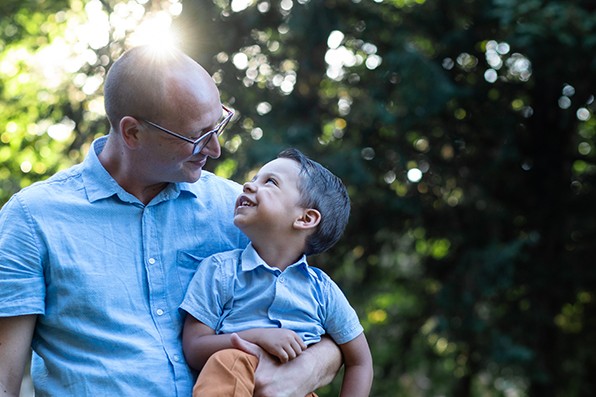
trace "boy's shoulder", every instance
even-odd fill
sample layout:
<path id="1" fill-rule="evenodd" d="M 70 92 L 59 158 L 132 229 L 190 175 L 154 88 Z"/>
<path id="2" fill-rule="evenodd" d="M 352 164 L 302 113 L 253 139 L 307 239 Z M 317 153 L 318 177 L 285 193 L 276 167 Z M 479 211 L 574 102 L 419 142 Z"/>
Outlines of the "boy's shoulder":
<path id="1" fill-rule="evenodd" d="M 224 251 L 212 254 L 202 259 L 198 265 L 197 276 L 200 274 L 202 278 L 207 277 L 214 277 L 215 274 L 219 274 L 222 277 L 233 277 L 236 272 L 239 265 L 241 256 L 243 249 L 233 249 L 235 250 Z"/>
<path id="2" fill-rule="evenodd" d="M 308 264 L 307 262 L 305 267 L 308 273 L 311 277 L 315 279 L 319 282 L 327 282 L 332 281 L 332 279 L 325 271 L 318 267 Z"/>
<path id="3" fill-rule="evenodd" d="M 240 248 L 226 251 L 219 252 L 211 255 L 204 260 L 209 260 L 218 263 L 223 263 L 232 260 L 236 261 L 240 259 L 241 256 L 244 249 Z"/>

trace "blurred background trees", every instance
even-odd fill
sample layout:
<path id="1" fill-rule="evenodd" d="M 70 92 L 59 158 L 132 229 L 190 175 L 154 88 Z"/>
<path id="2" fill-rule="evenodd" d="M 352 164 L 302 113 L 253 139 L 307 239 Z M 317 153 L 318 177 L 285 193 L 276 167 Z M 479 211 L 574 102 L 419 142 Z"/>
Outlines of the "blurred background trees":
<path id="1" fill-rule="evenodd" d="M 0 205 L 18 190 L 82 159 L 94 137 L 107 133 L 101 90 L 106 70 L 125 48 L 143 42 L 159 42 L 175 33 L 180 47 L 206 67 L 220 87 L 223 101 L 239 113 L 226 133 L 222 158 L 207 165 L 217 173 L 243 183 L 254 169 L 288 146 L 295 146 L 339 174 L 348 186 L 353 206 L 351 221 L 343 240 L 330 252 L 311 259 L 336 279 L 360 313 L 375 360 L 374 396 L 592 396 L 596 391 L 596 249 L 595 192 L 596 126 L 594 96 L 596 89 L 596 6 L 592 0 L 165 0 L 161 1 L 73 0 L 2 0 L 0 10 Z M 318 393 L 327 397 L 338 393 L 338 381 Z"/>

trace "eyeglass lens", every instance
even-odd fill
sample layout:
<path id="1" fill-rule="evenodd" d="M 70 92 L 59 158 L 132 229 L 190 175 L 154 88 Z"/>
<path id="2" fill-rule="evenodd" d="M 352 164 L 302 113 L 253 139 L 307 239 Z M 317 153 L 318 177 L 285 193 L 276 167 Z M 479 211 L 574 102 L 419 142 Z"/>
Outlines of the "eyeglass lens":
<path id="1" fill-rule="evenodd" d="M 209 136 L 200 141 L 196 143 L 195 144 L 193 151 L 193 155 L 195 155 L 202 151 L 207 145 L 211 140 L 214 134 L 215 133 L 212 132 L 208 133 Z"/>
<path id="2" fill-rule="evenodd" d="M 225 108 L 224 109 L 230 113 L 219 123 L 215 129 L 207 133 L 208 135 L 201 140 L 195 144 L 193 151 L 193 155 L 195 155 L 202 151 L 202 149 L 206 147 L 209 143 L 214 135 L 216 136 L 216 139 L 222 134 L 230 119 L 233 113 Z"/>

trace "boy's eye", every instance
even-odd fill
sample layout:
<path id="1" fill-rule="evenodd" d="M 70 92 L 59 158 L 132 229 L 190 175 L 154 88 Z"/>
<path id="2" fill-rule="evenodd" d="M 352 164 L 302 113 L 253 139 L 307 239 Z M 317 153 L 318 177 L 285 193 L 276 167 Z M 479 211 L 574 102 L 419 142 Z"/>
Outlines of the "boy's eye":
<path id="1" fill-rule="evenodd" d="M 277 185 L 277 181 L 276 180 L 272 178 L 268 178 L 266 181 L 266 183 L 274 183 L 272 184 Z"/>

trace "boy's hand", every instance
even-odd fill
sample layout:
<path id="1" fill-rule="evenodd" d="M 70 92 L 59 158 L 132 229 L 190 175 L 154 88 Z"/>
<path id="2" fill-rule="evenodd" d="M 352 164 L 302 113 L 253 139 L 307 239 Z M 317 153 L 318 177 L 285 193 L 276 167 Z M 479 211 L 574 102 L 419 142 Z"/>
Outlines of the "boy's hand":
<path id="1" fill-rule="evenodd" d="M 295 358 L 303 352 L 307 347 L 300 337 L 293 331 L 282 328 L 266 328 L 262 329 L 259 329 L 258 336 L 253 339 L 252 342 L 258 345 L 270 354 L 278 358 L 281 363 L 285 363 Z"/>

